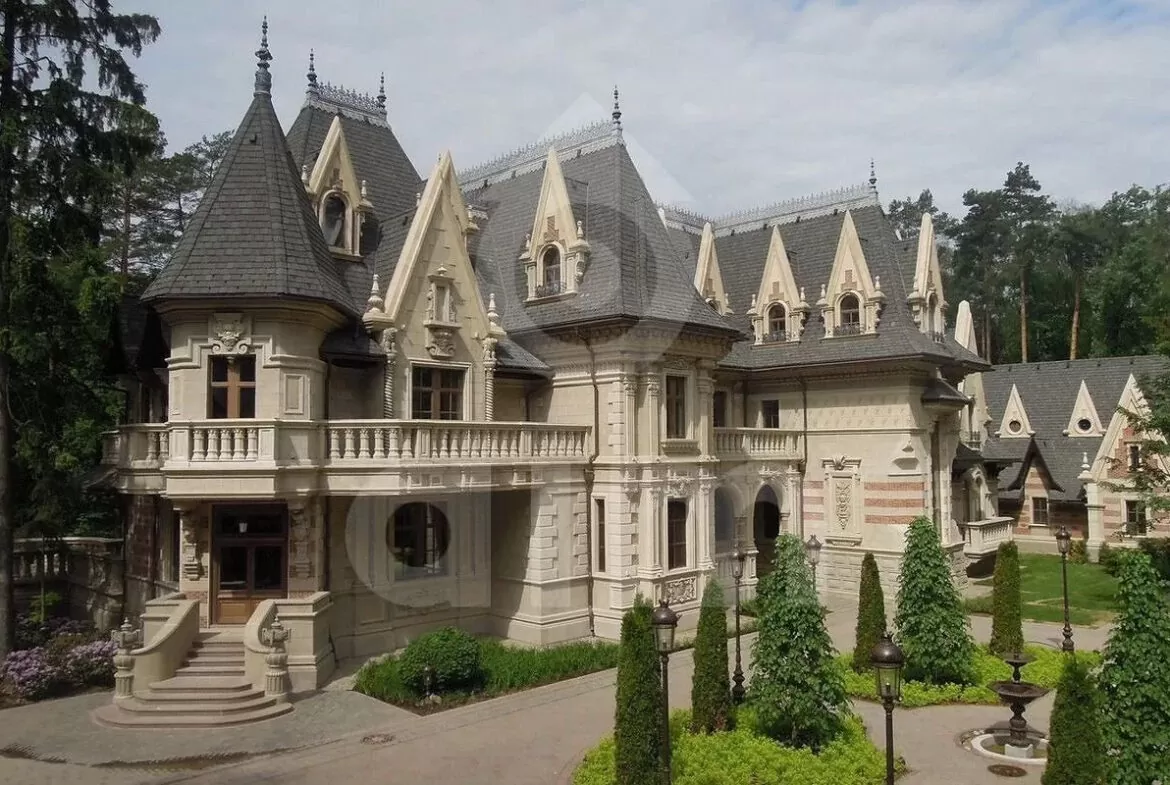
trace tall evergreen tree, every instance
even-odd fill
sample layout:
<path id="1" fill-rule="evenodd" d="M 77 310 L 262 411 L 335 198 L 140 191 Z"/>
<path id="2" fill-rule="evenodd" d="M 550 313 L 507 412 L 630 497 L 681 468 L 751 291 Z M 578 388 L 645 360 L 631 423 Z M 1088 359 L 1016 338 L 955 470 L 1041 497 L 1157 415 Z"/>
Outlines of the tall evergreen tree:
<path id="1" fill-rule="evenodd" d="M 855 631 L 855 646 L 852 663 L 853 669 L 858 672 L 868 671 L 871 667 L 870 658 L 873 650 L 884 634 L 887 624 L 883 592 L 876 560 L 872 553 L 866 552 L 862 561 L 859 594 L 858 616 Z"/>
<path id="2" fill-rule="evenodd" d="M 633 606 L 623 617 L 617 676 L 615 730 L 615 759 L 618 785 L 642 785 L 659 781 L 662 775 L 662 698 L 660 666 L 651 622 L 652 608 L 640 595 Z"/>
<path id="3" fill-rule="evenodd" d="M 1170 661 L 1170 610 L 1149 556 L 1138 550 L 1122 561 L 1118 587 L 1119 614 L 1106 644 L 1100 682 L 1102 693 L 1104 739 L 1111 783 L 1133 783 L 1170 782 L 1170 669 L 1164 665 Z"/>
<path id="4" fill-rule="evenodd" d="M 125 124 L 126 106 L 144 103 L 143 90 L 126 61 L 125 53 L 136 55 L 160 33 L 156 19 L 146 15 L 113 13 L 109 0 L 0 0 L 0 595 L 0 657 L 13 647 L 14 619 L 12 559 L 14 542 L 12 380 L 19 330 L 44 332 L 42 326 L 15 323 L 13 303 L 14 277 L 18 263 L 34 267 L 51 257 L 73 258 L 74 251 L 98 245 L 103 209 L 107 204 L 110 166 L 126 161 L 153 145 L 153 134 L 145 138 L 140 131 L 149 123 Z"/>
<path id="5" fill-rule="evenodd" d="M 694 667 L 692 683 L 692 730 L 697 733 L 710 733 L 733 729 L 735 720 L 730 691 L 727 620 L 722 588 L 713 577 L 708 583 L 704 592 L 694 647 Z"/>
<path id="6" fill-rule="evenodd" d="M 1021 606 L 1020 568 L 1017 544 L 1013 540 L 999 544 L 993 578 L 992 609 L 993 613 L 991 636 L 989 646 L 991 652 L 1000 656 L 1022 651 L 1024 642 L 1022 629 Z"/>
<path id="7" fill-rule="evenodd" d="M 1096 687 L 1086 665 L 1074 656 L 1068 656 L 1065 660 L 1050 721 L 1049 744 L 1046 767 L 1042 777 L 1042 785 L 1103 785 L 1105 772 L 1105 761 L 1100 720 L 1100 702 Z"/>

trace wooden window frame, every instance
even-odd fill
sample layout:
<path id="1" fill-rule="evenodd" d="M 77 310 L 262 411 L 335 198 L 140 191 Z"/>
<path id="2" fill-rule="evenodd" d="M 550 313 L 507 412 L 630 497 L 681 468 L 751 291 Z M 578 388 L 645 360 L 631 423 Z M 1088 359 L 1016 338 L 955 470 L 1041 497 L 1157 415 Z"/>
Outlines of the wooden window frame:
<path id="1" fill-rule="evenodd" d="M 1049 499 L 1046 497 L 1031 497 L 1032 510 L 1031 508 L 1032 518 L 1031 525 L 1048 527 L 1050 524 L 1050 512 Z M 1044 519 L 1040 523 L 1040 517 Z"/>
<path id="2" fill-rule="evenodd" d="M 771 429 L 780 429 L 781 414 L 780 403 L 779 399 L 772 398 L 761 400 L 760 408 L 761 414 L 761 427 Z M 770 405 L 774 405 L 775 411 L 770 413 L 768 409 Z M 774 419 L 771 417 L 774 413 Z"/>
<path id="3" fill-rule="evenodd" d="M 417 501 L 400 505 L 390 517 L 387 534 L 393 566 L 395 580 L 407 580 L 446 576 L 449 572 L 449 560 L 447 556 L 451 553 L 452 529 L 446 510 L 433 502 Z M 399 550 L 407 545 L 399 542 L 399 528 L 409 531 L 409 536 L 400 539 L 409 539 L 412 546 L 422 541 L 422 562 L 414 564 L 399 557 Z"/>
<path id="4" fill-rule="evenodd" d="M 1145 504 L 1141 500 L 1124 499 L 1125 530 L 1126 536 L 1145 536 L 1148 531 L 1148 518 Z"/>
<path id="5" fill-rule="evenodd" d="M 838 316 L 839 322 L 838 326 L 844 330 L 855 328 L 859 332 L 862 324 L 862 310 L 861 299 L 855 292 L 847 292 L 841 296 L 838 302 Z M 845 304 L 850 298 L 856 304 L 856 308 L 852 308 L 846 309 Z M 846 321 L 846 313 L 856 313 L 856 319 L 851 321 Z"/>
<path id="6" fill-rule="evenodd" d="M 459 421 L 465 419 L 465 402 L 466 368 L 458 367 L 423 365 L 411 365 L 410 419 L 417 420 Z M 457 395 L 455 409 L 443 407 L 443 395 Z M 444 385 L 444 374 L 458 374 L 458 385 Z M 430 416 L 420 416 L 424 411 L 418 404 L 425 390 L 428 406 L 425 411 Z M 420 383 L 420 375 L 425 372 L 427 376 L 427 384 Z M 451 412 L 455 416 L 443 416 L 445 412 Z"/>
<path id="7" fill-rule="evenodd" d="M 208 401 L 207 410 L 209 419 L 254 419 L 256 415 L 256 357 L 253 353 L 243 355 L 211 355 L 208 370 Z M 214 410 L 214 390 L 225 389 L 225 416 L 216 417 Z M 252 390 L 252 413 L 248 415 L 241 415 L 244 390 Z M 244 380 L 241 370 L 245 366 L 251 366 L 251 380 Z M 216 381 L 217 369 L 222 364 L 225 370 L 223 381 Z"/>
<path id="8" fill-rule="evenodd" d="M 687 389 L 689 381 L 688 377 L 680 375 L 667 374 L 664 379 L 665 435 L 667 439 L 688 439 L 687 406 Z"/>
<path id="9" fill-rule="evenodd" d="M 774 341 L 782 341 L 787 339 L 787 307 L 782 303 L 774 303 L 769 307 L 767 317 L 768 337 Z"/>
<path id="10" fill-rule="evenodd" d="M 687 522 L 689 511 L 689 506 L 686 499 L 667 499 L 666 544 L 666 558 L 668 570 L 682 569 L 688 567 L 687 548 Z"/>

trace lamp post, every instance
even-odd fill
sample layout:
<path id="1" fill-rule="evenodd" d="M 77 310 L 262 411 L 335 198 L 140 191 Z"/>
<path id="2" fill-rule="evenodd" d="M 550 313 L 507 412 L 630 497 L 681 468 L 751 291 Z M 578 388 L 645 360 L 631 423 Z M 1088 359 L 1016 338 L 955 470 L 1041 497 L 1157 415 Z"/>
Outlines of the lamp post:
<path id="1" fill-rule="evenodd" d="M 668 658 L 674 643 L 675 632 L 679 618 L 677 613 L 671 609 L 664 598 L 653 612 L 651 620 L 661 664 L 662 694 L 662 764 L 664 785 L 668 785 L 672 782 L 671 765 L 671 744 L 669 722 Z"/>
<path id="2" fill-rule="evenodd" d="M 1071 536 L 1066 526 L 1062 524 L 1056 536 L 1058 548 L 1061 557 L 1064 619 L 1062 651 L 1070 653 L 1074 652 L 1073 633 L 1070 625 L 1068 583 L 1067 574 L 1067 560 L 1071 545 Z"/>
<path id="3" fill-rule="evenodd" d="M 816 574 L 817 566 L 819 562 L 822 545 L 814 533 L 804 544 L 807 559 L 812 569 L 814 592 L 816 588 Z"/>
<path id="4" fill-rule="evenodd" d="M 745 565 L 746 555 L 737 545 L 733 554 L 732 569 L 735 586 L 735 665 L 732 679 L 733 685 L 731 692 L 733 702 L 737 705 L 741 703 L 745 697 L 744 678 L 741 661 L 741 606 L 740 589 Z"/>
<path id="5" fill-rule="evenodd" d="M 902 671 L 905 660 L 902 650 L 893 642 L 887 630 L 870 655 L 874 670 L 878 694 L 882 701 L 886 718 L 886 785 L 894 785 L 893 711 L 895 703 L 901 699 Z"/>

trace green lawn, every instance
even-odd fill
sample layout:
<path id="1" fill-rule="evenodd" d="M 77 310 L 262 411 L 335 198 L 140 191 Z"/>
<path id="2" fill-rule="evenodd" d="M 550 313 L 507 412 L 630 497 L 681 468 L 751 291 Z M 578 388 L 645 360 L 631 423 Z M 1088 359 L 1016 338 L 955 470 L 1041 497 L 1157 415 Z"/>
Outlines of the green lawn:
<path id="1" fill-rule="evenodd" d="M 1043 622 L 1063 622 L 1063 599 L 1061 577 L 1061 561 L 1060 556 L 1020 553 L 1022 615 L 1024 619 Z M 1117 581 L 1098 565 L 1068 563 L 1070 619 L 1073 624 L 1094 625 L 1109 621 L 1117 610 L 1116 601 Z M 974 613 L 991 613 L 991 596 L 966 600 L 967 611 Z M 977 585 L 992 585 L 992 578 L 976 581 Z"/>

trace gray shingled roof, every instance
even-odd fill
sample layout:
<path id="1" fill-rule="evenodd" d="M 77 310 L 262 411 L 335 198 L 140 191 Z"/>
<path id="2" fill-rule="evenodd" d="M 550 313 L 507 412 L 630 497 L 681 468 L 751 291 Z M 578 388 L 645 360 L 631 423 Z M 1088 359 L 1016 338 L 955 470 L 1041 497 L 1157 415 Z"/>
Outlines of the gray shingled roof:
<path id="1" fill-rule="evenodd" d="M 829 282 L 845 212 L 779 224 L 797 287 L 803 287 L 811 309 L 801 342 L 752 345 L 752 341 L 739 342 L 721 364 L 729 367 L 758 369 L 917 356 L 943 364 L 981 368 L 987 365 L 948 335 L 941 345 L 922 333 L 914 322 L 906 298 L 914 276 L 912 264 L 907 275 L 905 241 L 899 241 L 880 207 L 870 206 L 851 211 L 872 278 L 879 276 L 887 300 L 875 335 L 824 338 L 824 326 L 815 304 L 823 284 Z M 726 290 L 741 328 L 751 329 L 746 313 L 763 277 L 773 226 L 765 225 L 757 229 L 716 237 L 716 248 Z"/>
<path id="2" fill-rule="evenodd" d="M 142 296 L 145 302 L 185 299 L 213 299 L 286 297 L 327 303 L 349 316 L 358 314 L 325 242 L 267 92 L 257 93 L 171 259 Z"/>
<path id="3" fill-rule="evenodd" d="M 984 448 L 984 456 L 1021 459 L 1018 470 L 1002 479 L 1002 486 L 1006 488 L 1020 484 L 1029 467 L 1025 459 L 1030 441 L 1034 442 L 1055 482 L 1062 490 L 1053 493 L 1053 498 L 1073 500 L 1078 499 L 1083 486 L 1078 479 L 1084 454 L 1092 460 L 1102 441 L 1101 437 L 1068 436 L 1063 433 L 1070 420 L 1082 380 L 1084 381 L 1104 427 L 1108 427 L 1130 373 L 1140 381 L 1146 376 L 1170 369 L 1170 363 L 1158 356 L 1136 356 L 1132 357 L 1105 358 L 997 365 L 982 377 L 993 431 L 998 429 L 1012 386 L 1016 385 L 1034 435 L 1032 439 L 991 437 Z"/>
<path id="4" fill-rule="evenodd" d="M 701 300 L 624 144 L 616 143 L 561 162 L 575 217 L 583 222 L 585 238 L 590 244 L 591 256 L 577 295 L 525 304 L 527 282 L 519 259 L 526 234 L 532 230 L 543 177 L 543 168 L 469 190 L 466 200 L 486 210 L 488 218 L 480 222 L 480 231 L 473 239 L 470 250 L 476 260 L 477 275 L 484 295 L 494 292 L 504 328 L 514 334 L 603 319 L 659 320 L 734 336 L 736 327 Z"/>

